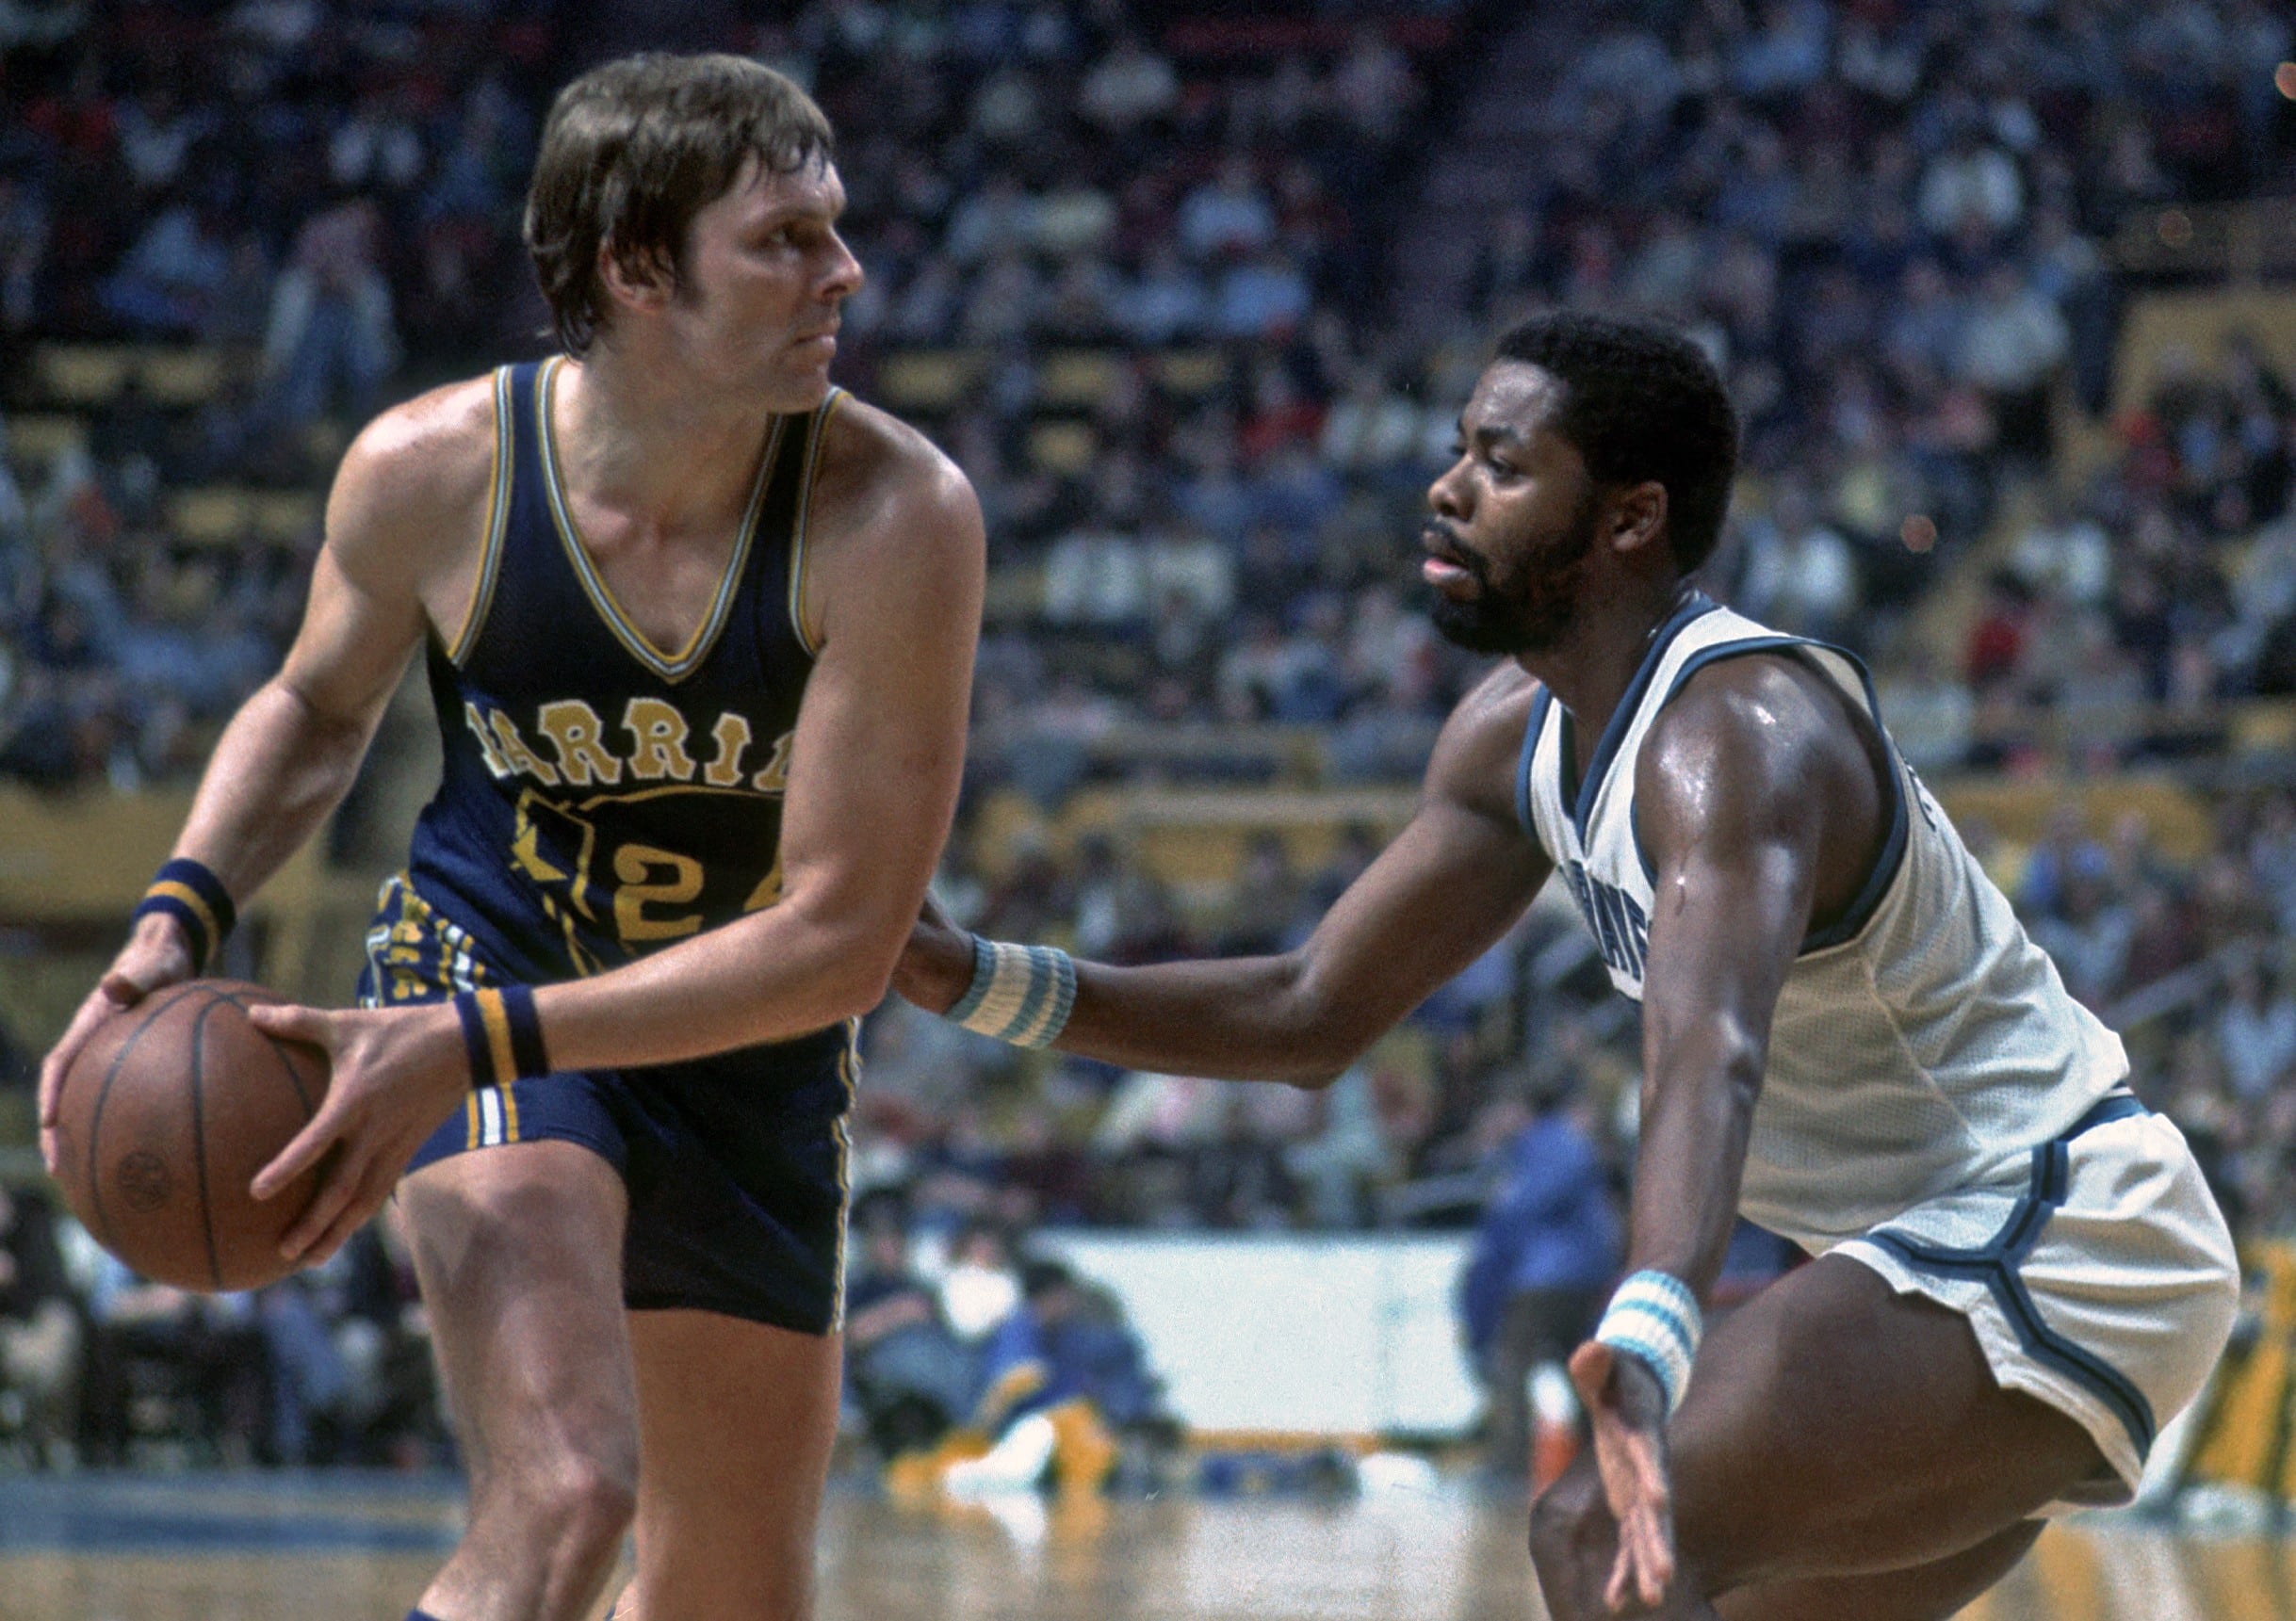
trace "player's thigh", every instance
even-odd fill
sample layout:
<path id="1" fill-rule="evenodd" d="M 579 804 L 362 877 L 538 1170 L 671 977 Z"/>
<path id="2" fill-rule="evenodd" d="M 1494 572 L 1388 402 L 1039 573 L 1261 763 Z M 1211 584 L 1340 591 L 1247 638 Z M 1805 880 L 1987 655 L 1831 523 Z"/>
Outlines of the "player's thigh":
<path id="1" fill-rule="evenodd" d="M 1879 1275 L 1848 1257 L 1828 1257 L 1795 1272 L 1718 1323 L 1701 1353 L 1687 1399 L 1669 1430 L 1680 1548 L 1710 1596 L 1750 1583 L 1897 1570 L 1950 1558 L 2019 1525 L 2106 1467 L 2087 1431 L 2069 1416 L 1997 1385 L 1965 1319 L 1918 1296 L 1897 1296 Z"/>
<path id="2" fill-rule="evenodd" d="M 586 1147 L 565 1141 L 543 1140 L 460 1154 L 434 1161 L 402 1180 L 399 1192 L 451 1415 L 480 1455 L 471 1460 L 480 1470 L 545 1445 L 573 1445 L 607 1467 L 634 1467 L 636 1412 L 621 1288 L 627 1195 L 614 1166 Z"/>
<path id="3" fill-rule="evenodd" d="M 2026 1555 L 2043 1528 L 2040 1521 L 2016 1524 L 1970 1548 L 1930 1564 L 1872 1575 L 1791 1580 L 1742 1588 L 1716 1601 L 1714 1608 L 1722 1621 L 1932 1621 L 1955 1616 L 1996 1582 Z"/>
<path id="4" fill-rule="evenodd" d="M 810 1614 L 813 1544 L 837 1421 L 842 1336 L 808 1335 L 701 1310 L 645 1310 L 628 1314 L 640 1410 L 641 1461 L 637 1523 L 637 1613 L 645 1621 L 691 1621 L 734 1614 L 781 1621 Z"/>

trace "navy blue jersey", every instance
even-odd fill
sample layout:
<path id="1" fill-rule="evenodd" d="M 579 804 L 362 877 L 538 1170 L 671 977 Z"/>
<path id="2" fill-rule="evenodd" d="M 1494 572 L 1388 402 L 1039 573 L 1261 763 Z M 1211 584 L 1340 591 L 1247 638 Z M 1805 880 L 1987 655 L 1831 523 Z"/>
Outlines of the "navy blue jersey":
<path id="1" fill-rule="evenodd" d="M 504 981 L 536 983 L 596 973 L 776 902 L 781 888 L 779 838 L 791 738 L 815 652 L 802 621 L 806 507 L 834 393 L 816 412 L 773 420 L 728 567 L 698 635 L 680 651 L 658 649 L 621 610 L 577 539 L 566 510 L 547 407 L 557 361 L 497 371 L 496 477 L 480 576 L 466 622 L 450 640 L 432 637 L 427 663 L 446 754 L 441 786 L 417 823 L 407 874 L 385 883 L 359 990 L 363 1006 L 407 1005 Z M 624 1303 L 633 1309 L 705 1309 L 819 1335 L 837 1324 L 841 1295 L 848 1151 L 843 1121 L 857 1076 L 855 1019 L 794 1039 L 677 1063 L 554 1075 L 480 1090 L 414 1155 L 409 1174 L 465 1153 L 552 1139 L 586 1146 L 619 1171 L 629 1198 L 623 1258 Z"/>
<path id="2" fill-rule="evenodd" d="M 415 831 L 408 877 L 419 897 L 466 933 L 476 953 L 511 978 L 533 983 L 595 973 L 774 903 L 780 893 L 779 836 L 790 742 L 815 653 L 801 620 L 806 503 L 833 395 L 812 413 L 773 418 L 746 514 L 708 615 L 688 647 L 660 650 L 621 610 L 572 528 L 546 407 L 560 361 L 507 367 L 496 373 L 497 477 L 480 575 L 467 620 L 450 645 L 434 636 L 427 663 L 445 754 L 442 782 Z"/>

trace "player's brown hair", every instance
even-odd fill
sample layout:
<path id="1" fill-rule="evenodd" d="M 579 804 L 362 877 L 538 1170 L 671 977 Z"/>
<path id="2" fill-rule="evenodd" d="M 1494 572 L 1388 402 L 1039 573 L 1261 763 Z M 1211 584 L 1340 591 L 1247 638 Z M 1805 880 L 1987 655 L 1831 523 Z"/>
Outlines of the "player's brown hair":
<path id="1" fill-rule="evenodd" d="M 827 120 L 806 91 L 786 75 L 750 59 L 724 54 L 680 55 L 648 53 L 617 59 L 592 70 L 562 89 L 546 122 L 524 216 L 524 237 L 560 343 L 570 355 L 582 356 L 610 318 L 611 301 L 598 267 L 601 247 L 634 279 L 681 282 L 692 219 L 725 193 L 753 157 L 769 173 L 790 174 L 831 157 L 832 135 Z"/>

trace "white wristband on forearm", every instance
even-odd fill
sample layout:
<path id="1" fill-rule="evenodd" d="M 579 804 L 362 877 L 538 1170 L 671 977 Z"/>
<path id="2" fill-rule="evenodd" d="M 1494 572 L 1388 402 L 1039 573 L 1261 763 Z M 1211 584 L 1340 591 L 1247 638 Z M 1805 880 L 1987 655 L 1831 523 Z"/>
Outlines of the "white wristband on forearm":
<path id="1" fill-rule="evenodd" d="M 1594 1337 L 1599 1341 L 1635 1356 L 1650 1369 L 1663 1388 L 1669 1416 L 1685 1396 L 1695 1357 L 1702 1334 L 1702 1317 L 1694 1292 L 1679 1279 L 1665 1272 L 1646 1270 L 1634 1272 L 1616 1290 Z"/>
<path id="2" fill-rule="evenodd" d="M 991 941 L 974 936 L 974 972 L 968 991 L 945 1015 L 969 1030 L 1018 1046 L 1039 1048 L 1049 1046 L 1064 1029 L 1073 1005 L 1077 981 L 1073 960 L 1061 949 Z"/>

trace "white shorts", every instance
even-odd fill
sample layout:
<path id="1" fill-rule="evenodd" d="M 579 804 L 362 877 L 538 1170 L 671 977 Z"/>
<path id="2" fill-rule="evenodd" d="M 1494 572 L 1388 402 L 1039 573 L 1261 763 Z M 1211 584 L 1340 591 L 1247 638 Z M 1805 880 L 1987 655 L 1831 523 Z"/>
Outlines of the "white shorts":
<path id="1" fill-rule="evenodd" d="M 2227 1341 L 2238 1305 L 2240 1279 L 2231 1237 L 2190 1148 L 2174 1124 L 2119 1092 L 2103 1100 L 2064 1135 L 2033 1150 L 2026 1175 L 1979 1184 L 1925 1203 L 1831 1252 L 1859 1260 L 1882 1275 L 1897 1292 L 1922 1294 L 1967 1317 L 1999 1386 L 2025 1392 L 2072 1417 L 2089 1431 L 2114 1472 L 2045 1512 L 2128 1500 L 2157 1433 L 2198 1395 Z"/>

